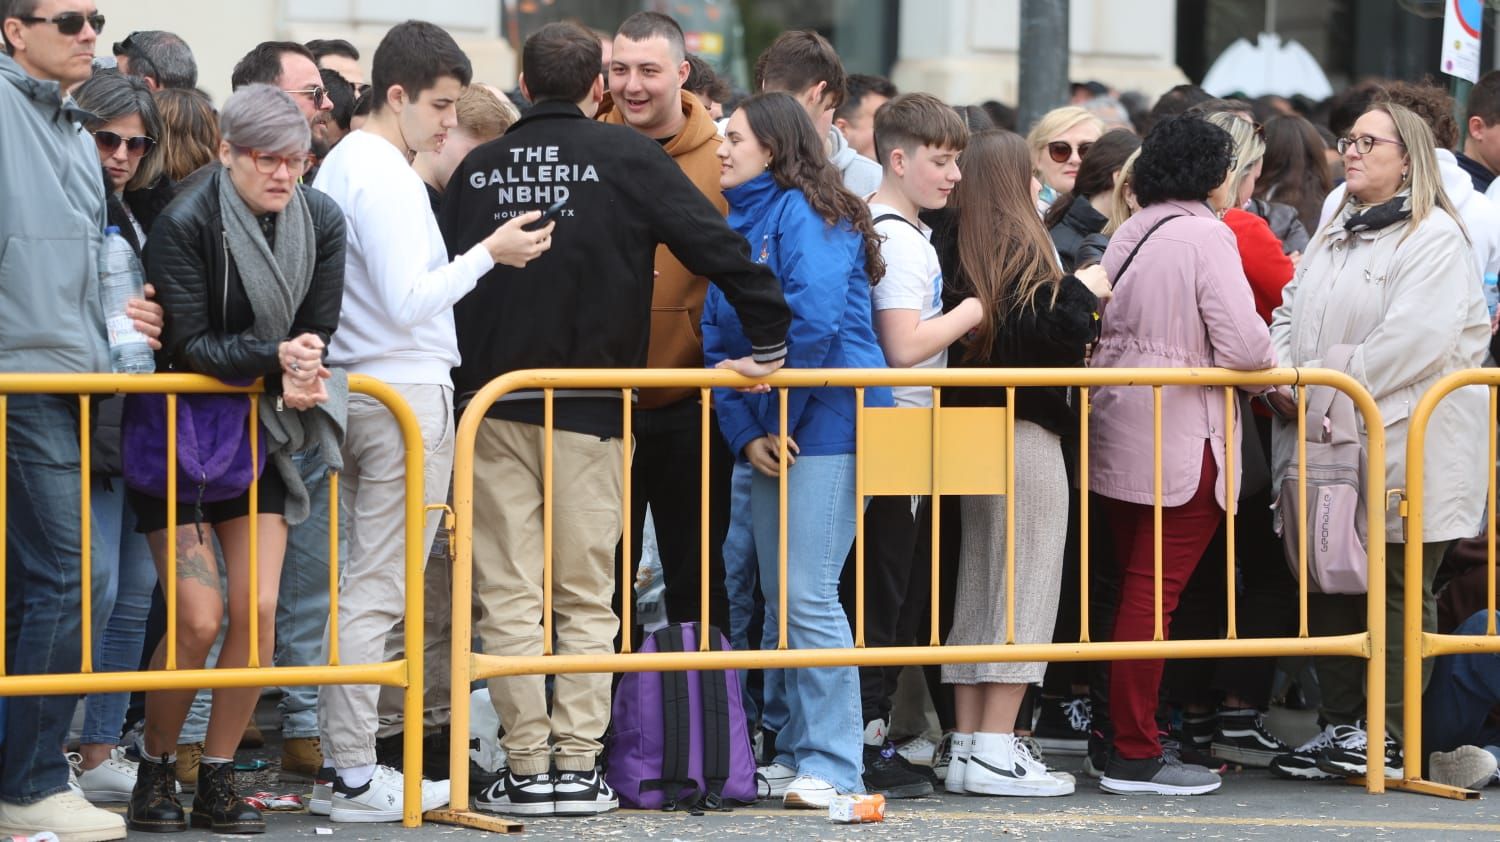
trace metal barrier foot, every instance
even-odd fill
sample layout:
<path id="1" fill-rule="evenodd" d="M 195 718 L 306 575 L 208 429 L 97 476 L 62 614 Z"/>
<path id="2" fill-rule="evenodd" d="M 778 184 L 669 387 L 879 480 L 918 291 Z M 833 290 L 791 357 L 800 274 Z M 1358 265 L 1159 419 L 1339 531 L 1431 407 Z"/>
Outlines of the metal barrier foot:
<path id="1" fill-rule="evenodd" d="M 524 825 L 493 814 L 470 811 L 462 811 L 445 809 L 427 811 L 423 815 L 423 821 L 428 822 L 472 828 L 491 832 L 506 833 L 518 833 L 524 831 Z"/>
<path id="2" fill-rule="evenodd" d="M 1483 797 L 1478 791 L 1442 784 L 1420 779 L 1387 779 L 1386 788 L 1391 789 L 1457 800 L 1477 800 Z M 1364 787 L 1366 782 L 1364 777 L 1353 777 L 1348 779 L 1348 783 Z"/>

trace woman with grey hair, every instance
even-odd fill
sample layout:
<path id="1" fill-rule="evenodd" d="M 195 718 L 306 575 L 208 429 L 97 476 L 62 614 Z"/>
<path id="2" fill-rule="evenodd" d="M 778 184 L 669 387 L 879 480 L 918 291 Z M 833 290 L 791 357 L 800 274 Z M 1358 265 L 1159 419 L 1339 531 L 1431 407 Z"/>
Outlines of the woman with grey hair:
<path id="1" fill-rule="evenodd" d="M 266 394 L 258 409 L 267 459 L 260 478 L 256 511 L 259 663 L 272 662 L 278 582 L 289 527 L 308 516 L 307 492 L 290 458 L 291 448 L 317 445 L 324 457 L 337 460 L 348 384 L 323 367 L 324 349 L 338 322 L 343 286 L 345 230 L 341 211 L 329 198 L 298 183 L 309 165 L 310 129 L 292 97 L 268 85 L 249 85 L 228 98 L 221 113 L 220 168 L 193 182 L 159 218 L 146 252 L 147 275 L 159 286 L 168 322 L 159 369 L 194 372 L 226 379 L 264 378 Z M 131 488 L 130 499 L 164 578 L 169 504 L 176 510 L 177 662 L 181 668 L 202 668 L 226 610 L 229 618 L 217 667 L 245 667 L 250 655 L 250 491 L 220 502 L 204 502 L 203 489 L 184 491 L 172 502 L 162 492 Z M 261 813 L 235 794 L 232 757 L 259 695 L 259 688 L 216 689 L 190 821 L 194 827 L 229 833 L 264 832 Z M 156 832 L 186 830 L 183 811 L 175 796 L 174 752 L 194 690 L 148 692 L 141 766 L 126 817 L 131 828 Z M 227 589 L 222 590 L 207 522 L 222 547 Z M 164 666 L 168 642 L 164 639 L 153 656 L 153 669 Z M 243 486 L 259 468 L 245 459 Z M 180 458 L 190 446 L 178 441 Z M 149 430 L 161 442 L 165 430 Z M 127 445 L 131 437 L 127 408 Z"/>
<path id="2" fill-rule="evenodd" d="M 126 501 L 122 473 L 120 420 L 124 399 L 116 396 L 101 402 L 97 409 L 91 466 L 91 507 L 99 550 L 94 557 L 94 573 L 105 581 L 94 603 L 96 646 L 95 669 L 106 672 L 138 670 L 156 578 L 148 543 L 134 530 L 134 517 Z M 106 186 L 108 220 L 134 248 L 138 256 L 155 219 L 171 200 L 174 186 L 159 173 L 161 122 L 150 90 L 142 80 L 102 71 L 81 85 L 74 93 L 78 105 L 92 116 L 84 124 L 95 140 Z M 98 803 L 126 800 L 136 780 L 136 766 L 118 744 L 128 707 L 129 693 L 89 694 L 78 753 L 68 755 L 85 797 Z"/>

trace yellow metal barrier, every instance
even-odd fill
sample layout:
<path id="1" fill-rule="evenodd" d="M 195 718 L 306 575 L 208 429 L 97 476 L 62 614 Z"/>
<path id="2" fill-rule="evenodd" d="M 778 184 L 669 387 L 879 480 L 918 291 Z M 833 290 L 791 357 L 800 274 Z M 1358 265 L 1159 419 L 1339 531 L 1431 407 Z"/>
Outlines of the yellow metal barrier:
<path id="1" fill-rule="evenodd" d="M 385 663 L 341 665 L 338 656 L 338 475 L 330 474 L 330 655 L 328 666 L 278 667 L 259 664 L 258 594 L 256 549 L 259 479 L 250 488 L 250 638 L 248 667 L 213 669 L 177 669 L 177 554 L 175 506 L 168 506 L 166 599 L 167 611 L 167 665 L 165 670 L 101 673 L 93 671 L 92 635 L 90 470 L 91 450 L 90 396 L 167 393 L 168 499 L 177 500 L 176 401 L 179 394 L 240 393 L 249 395 L 252 457 L 258 444 L 256 407 L 260 398 L 261 382 L 245 387 L 230 387 L 213 378 L 187 374 L 125 375 L 103 374 L 0 374 L 0 534 L 5 526 L 7 396 L 19 394 L 79 395 L 80 458 L 82 623 L 81 670 L 76 674 L 4 675 L 4 636 L 0 634 L 0 696 L 332 684 L 371 684 L 405 688 L 404 707 L 406 722 L 422 722 L 423 572 L 427 549 L 422 545 L 424 450 L 418 421 L 403 397 L 384 382 L 361 375 L 349 376 L 349 391 L 374 397 L 390 410 L 402 433 L 406 475 L 405 532 L 406 617 L 417 619 L 405 623 L 405 659 Z M 421 825 L 421 728 L 405 729 L 404 824 Z M 0 629 L 5 624 L 5 579 L 0 576 Z M 4 565 L 6 543 L 0 540 L 0 570 Z"/>
<path id="2" fill-rule="evenodd" d="M 787 563 L 786 417 L 788 388 L 849 387 L 861 394 L 870 386 L 932 386 L 936 390 L 961 387 L 1004 387 L 1013 407 L 1016 387 L 1081 386 L 1081 475 L 1083 500 L 1080 641 L 1076 643 L 1014 644 L 1014 578 L 1008 572 L 1005 590 L 1010 610 L 1004 645 L 939 646 L 935 605 L 931 640 L 927 646 L 865 648 L 863 638 L 863 518 L 857 518 L 855 648 L 831 650 L 787 650 L 785 588 L 781 589 L 780 633 L 777 651 L 707 651 L 706 635 L 697 652 L 630 653 L 631 597 L 622 600 L 622 652 L 608 655 L 552 655 L 552 421 L 555 390 L 612 390 L 621 395 L 623 437 L 631 439 L 631 396 L 633 388 L 700 388 L 706 455 L 711 387 L 746 387 L 758 383 L 721 370 L 542 370 L 513 372 L 488 383 L 471 401 L 458 426 L 455 459 L 456 558 L 453 573 L 452 733 L 468 734 L 470 682 L 495 676 L 683 670 L 1176 658 L 1338 655 L 1368 659 L 1368 727 L 1372 744 L 1380 745 L 1384 736 L 1385 580 L 1384 542 L 1372 540 L 1369 551 L 1368 627 L 1365 633 L 1313 638 L 1308 636 L 1306 544 L 1300 547 L 1299 635 L 1276 639 L 1239 639 L 1234 624 L 1234 516 L 1229 517 L 1229 632 L 1225 640 L 1164 640 L 1162 609 L 1161 395 L 1164 387 L 1223 388 L 1226 440 L 1233 442 L 1236 387 L 1328 385 L 1350 395 L 1368 427 L 1368 488 L 1384 491 L 1385 431 L 1373 399 L 1354 379 L 1340 372 L 1320 369 L 1275 369 L 1251 373 L 1214 369 L 843 369 L 780 371 L 761 382 L 779 390 L 782 425 L 779 562 L 783 582 Z M 546 448 L 543 475 L 543 651 L 535 656 L 499 657 L 471 652 L 475 441 L 487 410 L 501 397 L 523 390 L 542 392 Z M 1090 389 L 1107 386 L 1152 387 L 1156 406 L 1155 441 L 1155 641 L 1093 642 L 1088 637 L 1088 410 Z M 935 524 L 942 494 L 1003 493 L 1014 486 L 1014 435 L 1006 410 L 938 409 L 865 409 L 858 400 L 856 494 L 932 494 Z M 450 748 L 451 820 L 468 824 L 468 744 L 456 738 Z M 620 574 L 624 582 L 634 582 L 634 563 L 630 557 L 631 447 L 623 448 L 624 557 Z M 1385 497 L 1380 491 L 1365 494 L 1370 535 L 1384 535 Z M 1383 756 L 1373 752 L 1365 785 L 1375 794 L 1384 790 Z M 707 624 L 708 528 L 702 528 L 703 623 Z M 1232 446 L 1225 471 L 1226 499 L 1235 499 Z M 1007 506 L 1007 550 L 1012 553 L 1014 507 Z M 939 576 L 938 529 L 933 531 L 933 580 Z M 1299 439 L 1305 430 L 1305 392 L 1299 390 Z M 703 459 L 703 518 L 707 518 L 707 458 Z"/>
<path id="3" fill-rule="evenodd" d="M 1500 637 L 1496 633 L 1496 505 L 1497 407 L 1500 403 L 1500 368 L 1459 370 L 1441 379 L 1424 394 L 1409 417 L 1404 510 L 1408 540 L 1405 546 L 1404 635 L 1404 779 L 1392 785 L 1401 789 L 1459 799 L 1479 798 L 1478 792 L 1427 781 L 1420 774 L 1426 758 L 1422 740 L 1422 659 L 1455 654 L 1500 653 Z M 1487 627 L 1485 635 L 1464 635 L 1429 633 L 1424 630 L 1422 533 L 1424 522 L 1424 474 L 1427 430 L 1433 414 L 1442 400 L 1458 389 L 1473 385 L 1486 385 L 1488 392 L 1487 520 Z"/>

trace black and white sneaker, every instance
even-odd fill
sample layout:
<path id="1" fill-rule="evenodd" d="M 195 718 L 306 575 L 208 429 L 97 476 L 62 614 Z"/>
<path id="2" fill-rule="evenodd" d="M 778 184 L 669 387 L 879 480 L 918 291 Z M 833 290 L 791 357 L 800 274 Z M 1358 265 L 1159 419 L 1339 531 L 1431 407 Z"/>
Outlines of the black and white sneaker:
<path id="1" fill-rule="evenodd" d="M 1334 727 L 1333 744 L 1323 751 L 1318 760 L 1318 769 L 1330 774 L 1347 777 L 1364 776 L 1367 772 L 1367 747 L 1368 737 L 1362 720 L 1354 725 L 1340 725 Z M 1384 747 L 1385 753 L 1385 776 L 1389 779 L 1401 779 L 1404 774 L 1402 749 L 1390 735 L 1386 735 Z"/>
<path id="2" fill-rule="evenodd" d="M 1092 716 L 1091 703 L 1089 697 L 1080 695 L 1069 698 L 1042 698 L 1039 716 L 1032 735 L 1041 748 L 1050 756 L 1086 756 L 1088 749 L 1088 740 Z"/>
<path id="3" fill-rule="evenodd" d="M 1326 726 L 1323 730 L 1305 743 L 1278 756 L 1271 761 L 1268 768 L 1273 775 L 1289 780 L 1331 780 L 1343 777 L 1322 771 L 1318 766 L 1318 761 L 1324 751 L 1333 745 L 1334 726 Z"/>
<path id="4" fill-rule="evenodd" d="M 1278 757 L 1289 752 L 1290 748 L 1266 729 L 1262 715 L 1254 708 L 1221 710 L 1218 717 L 1218 726 L 1213 736 L 1212 753 L 1217 758 L 1249 768 L 1265 768 Z"/>
<path id="5" fill-rule="evenodd" d="M 589 772 L 562 771 L 558 773 L 554 787 L 555 816 L 579 816 L 594 815 L 612 811 L 619 808 L 618 797 L 596 768 Z"/>
<path id="6" fill-rule="evenodd" d="M 549 773 L 530 775 L 516 775 L 505 769 L 500 779 L 475 799 L 475 806 L 485 811 L 526 816 L 548 816 L 556 814 L 555 785 Z"/>

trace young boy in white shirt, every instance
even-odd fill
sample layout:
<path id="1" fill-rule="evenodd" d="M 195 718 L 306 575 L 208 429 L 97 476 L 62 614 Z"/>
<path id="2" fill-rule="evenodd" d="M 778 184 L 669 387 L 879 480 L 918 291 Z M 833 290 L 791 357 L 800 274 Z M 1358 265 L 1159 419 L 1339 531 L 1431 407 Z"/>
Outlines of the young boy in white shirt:
<path id="1" fill-rule="evenodd" d="M 328 365 L 382 379 L 402 394 L 419 420 L 425 452 L 425 505 L 442 504 L 447 498 L 455 444 L 451 371 L 459 362 L 452 307 L 497 263 L 520 267 L 550 248 L 551 223 L 533 232 L 524 228 L 541 217 L 535 210 L 511 220 L 451 263 L 422 180 L 409 164 L 412 153 L 436 151 L 457 121 L 455 104 L 471 80 L 471 63 L 446 31 L 427 22 L 409 21 L 390 29 L 373 56 L 372 112 L 362 129 L 347 136 L 325 159 L 312 186 L 328 194 L 343 209 L 347 226 L 346 271 L 340 333 L 328 348 Z M 405 477 L 403 437 L 390 411 L 371 397 L 351 394 L 344 442 L 341 504 L 350 546 L 341 571 L 339 649 L 343 664 L 383 662 L 386 643 L 405 606 L 404 523 Z M 402 818 L 401 772 L 376 763 L 377 686 L 331 685 L 321 688 L 318 710 L 325 769 L 314 792 L 312 808 L 339 822 L 396 822 Z M 448 803 L 447 781 L 423 784 L 423 811 Z M 429 513 L 424 534 L 424 555 L 436 532 L 437 515 Z M 447 610 L 440 598 L 427 612 Z"/>
<path id="2" fill-rule="evenodd" d="M 977 299 L 969 297 L 948 313 L 943 314 L 943 280 L 938 256 L 930 241 L 932 231 L 918 219 L 922 211 L 942 209 L 960 178 L 957 160 L 968 139 L 968 128 L 955 111 L 930 94 L 907 94 L 893 99 L 877 110 L 874 121 L 875 146 L 883 172 L 881 187 L 868 199 L 877 230 L 883 237 L 881 251 L 887 274 L 872 290 L 873 321 L 878 339 L 889 367 L 945 368 L 948 347 L 980 323 L 983 309 Z M 886 496 L 871 498 L 865 514 L 865 639 L 868 646 L 905 645 L 913 641 L 897 639 L 903 613 L 926 603 L 928 559 L 917 559 L 918 516 L 927 510 L 922 498 Z M 888 741 L 887 728 L 899 668 L 871 667 L 859 669 L 865 723 L 864 781 L 867 789 L 894 798 L 919 797 L 932 793 L 932 783 L 897 754 Z M 932 390 L 927 387 L 897 387 L 893 391 L 897 407 L 932 407 Z M 846 564 L 846 579 L 854 568 Z"/>

